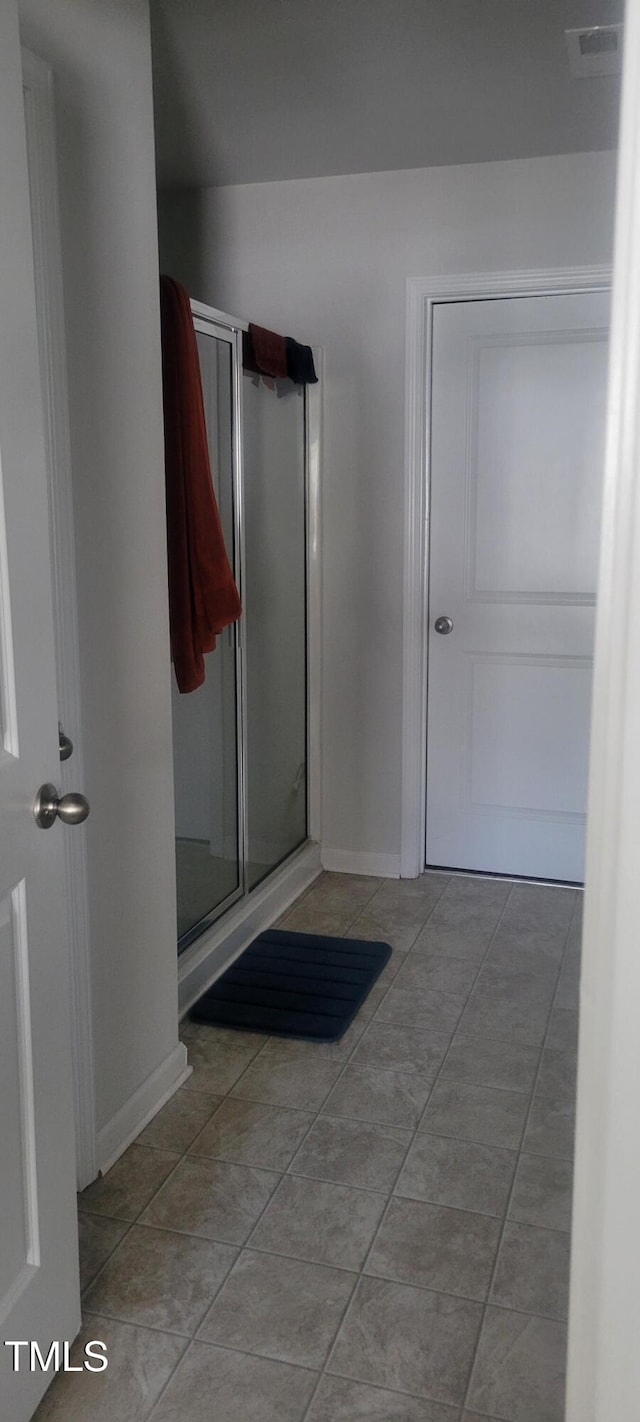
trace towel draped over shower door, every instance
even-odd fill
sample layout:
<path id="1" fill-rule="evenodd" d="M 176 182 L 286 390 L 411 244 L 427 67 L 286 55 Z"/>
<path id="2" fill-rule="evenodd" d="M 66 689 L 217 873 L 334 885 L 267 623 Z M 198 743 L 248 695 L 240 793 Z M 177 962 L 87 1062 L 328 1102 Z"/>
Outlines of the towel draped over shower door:
<path id="1" fill-rule="evenodd" d="M 169 603 L 171 651 L 179 691 L 192 692 L 205 681 L 204 655 L 215 648 L 217 635 L 242 615 L 241 602 L 226 548 L 212 480 L 197 344 L 189 296 L 183 286 L 167 276 L 160 277 L 168 555 Z"/>

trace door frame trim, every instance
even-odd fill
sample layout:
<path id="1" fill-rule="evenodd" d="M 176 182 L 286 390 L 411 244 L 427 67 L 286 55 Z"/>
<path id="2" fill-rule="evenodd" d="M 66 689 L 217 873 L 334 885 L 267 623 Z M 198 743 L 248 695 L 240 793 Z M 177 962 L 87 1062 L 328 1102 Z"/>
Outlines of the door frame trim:
<path id="1" fill-rule="evenodd" d="M 431 384 L 433 311 L 436 304 L 456 301 L 577 293 L 611 289 L 611 266 L 574 267 L 408 278 L 406 292 L 404 512 L 404 583 L 401 842 L 400 877 L 416 878 L 425 867 L 427 708 L 427 657 L 429 570 L 428 561 L 429 523 Z"/>
<path id="2" fill-rule="evenodd" d="M 78 609 L 75 570 L 74 519 L 60 225 L 55 142 L 55 117 L 52 69 L 24 46 L 22 50 L 35 284 L 38 295 L 38 332 L 47 461 L 56 673 L 59 715 L 74 744 L 73 759 L 60 767 L 56 775 L 64 790 L 84 786 Z M 74 1099 L 77 1185 L 81 1191 L 97 1174 L 97 1150 L 88 881 L 85 830 L 77 829 L 64 837 L 65 893 L 68 907 L 73 1091 Z"/>

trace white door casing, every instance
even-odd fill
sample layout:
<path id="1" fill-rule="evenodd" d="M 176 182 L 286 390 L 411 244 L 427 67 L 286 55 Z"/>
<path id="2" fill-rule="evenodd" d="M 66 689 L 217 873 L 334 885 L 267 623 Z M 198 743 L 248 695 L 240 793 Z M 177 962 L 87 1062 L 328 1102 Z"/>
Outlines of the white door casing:
<path id="1" fill-rule="evenodd" d="M 65 731 L 73 740 L 73 757 L 59 768 L 59 783 L 63 792 L 85 784 L 84 767 L 74 521 L 61 240 L 56 148 L 53 74 L 49 66 L 30 51 L 22 50 L 23 78 L 39 352 L 48 481 L 53 606 L 58 713 Z M 97 1175 L 92 1002 L 90 974 L 89 910 L 85 834 L 63 835 L 64 845 L 71 981 L 72 1059 L 74 1088 L 77 1188 L 82 1191 Z"/>
<path id="2" fill-rule="evenodd" d="M 70 1034 L 69 981 L 62 835 L 74 832 L 58 823 L 46 832 L 36 826 L 31 807 L 40 784 L 55 779 L 58 767 L 57 718 L 46 473 L 39 371 L 19 34 L 15 6 L 0 6 L 0 93 L 2 142 L 0 152 L 0 496 L 0 1128 L 2 1143 L 0 1171 L 0 1393 L 5 1414 L 13 1422 L 28 1422 L 52 1374 L 12 1370 L 13 1350 L 2 1346 L 6 1340 L 36 1340 L 46 1350 L 53 1340 L 73 1339 L 80 1325 Z"/>
<path id="3" fill-rule="evenodd" d="M 427 742 L 427 864 L 534 877 L 581 881 L 583 873 L 592 653 L 597 572 L 607 368 L 608 298 L 604 292 L 442 303 L 434 307 L 431 403 L 431 475 L 430 608 Z M 438 635 L 434 626 L 442 613 L 454 621 L 449 635 Z"/>

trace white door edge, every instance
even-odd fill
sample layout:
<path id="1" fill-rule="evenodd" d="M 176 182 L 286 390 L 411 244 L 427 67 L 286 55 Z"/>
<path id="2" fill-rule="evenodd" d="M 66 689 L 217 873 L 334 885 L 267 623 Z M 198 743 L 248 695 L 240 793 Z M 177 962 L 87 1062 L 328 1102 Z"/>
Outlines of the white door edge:
<path id="1" fill-rule="evenodd" d="M 608 289 L 611 284 L 611 266 L 591 266 L 408 278 L 406 298 L 405 390 L 403 686 L 401 837 L 401 877 L 414 878 L 424 870 L 425 861 L 427 696 L 428 568 L 429 498 L 429 432 L 433 306 L 438 302 L 535 295 L 551 295 Z"/>
<path id="2" fill-rule="evenodd" d="M 73 759 L 58 772 L 63 791 L 85 783 L 80 695 L 80 670 L 73 507 L 60 228 L 56 168 L 53 72 L 42 60 L 24 48 L 22 52 L 38 328 L 48 476 L 56 672 L 59 713 L 65 730 L 74 741 Z M 70 938 L 72 1053 L 77 1175 L 78 1190 L 94 1180 L 97 1172 L 94 1061 L 89 946 L 89 914 L 85 836 L 83 830 L 64 836 L 64 862 Z"/>
<path id="3" fill-rule="evenodd" d="M 626 11 L 621 133 L 619 155 L 604 505 L 596 636 L 588 821 L 584 940 L 581 984 L 577 1124 L 569 1330 L 567 1422 L 599 1422 L 640 1416 L 640 1351 L 638 1347 L 637 1302 L 640 1256 L 637 1204 L 640 1193 L 640 1127 L 636 1088 L 640 1075 L 640 955 L 637 948 L 640 907 L 639 853 L 640 759 L 640 419 L 640 3 L 631 0 Z"/>

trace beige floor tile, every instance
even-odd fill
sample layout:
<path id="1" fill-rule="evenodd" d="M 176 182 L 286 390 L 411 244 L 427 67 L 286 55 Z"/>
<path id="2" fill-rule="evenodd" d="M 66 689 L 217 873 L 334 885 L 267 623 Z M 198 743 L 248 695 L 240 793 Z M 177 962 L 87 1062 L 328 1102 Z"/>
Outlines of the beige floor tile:
<path id="1" fill-rule="evenodd" d="M 366 1024 L 366 1016 L 360 1016 L 360 1010 L 353 1021 L 339 1040 L 330 1042 L 304 1040 L 274 1036 L 270 1038 L 256 1059 L 256 1063 L 268 1060 L 289 1060 L 304 1066 L 324 1061 L 335 1062 L 347 1060 L 365 1030 Z"/>
<path id="2" fill-rule="evenodd" d="M 377 1067 L 405 1073 L 416 1072 L 426 1076 L 434 1076 L 442 1063 L 450 1041 L 450 1033 L 430 1031 L 380 1022 L 376 1017 L 355 1049 L 351 1062 L 355 1065 Z"/>
<path id="3" fill-rule="evenodd" d="M 577 1053 L 578 1043 L 578 1012 L 555 1005 L 552 1011 L 546 1041 L 546 1046 L 555 1049 L 566 1050 Z"/>
<path id="4" fill-rule="evenodd" d="M 539 1048 L 479 1037 L 471 1037 L 459 1031 L 452 1044 L 442 1070 L 442 1078 L 470 1082 L 474 1084 L 520 1091 L 529 1094 L 533 1086 L 540 1056 Z"/>
<path id="5" fill-rule="evenodd" d="M 460 873 L 451 875 L 444 897 L 440 902 L 439 908 L 455 908 L 466 909 L 476 916 L 483 909 L 491 909 L 497 912 L 501 912 L 509 900 L 514 886 L 508 881 L 477 875 Z"/>
<path id="6" fill-rule="evenodd" d="M 328 1364 L 328 1372 L 458 1406 L 462 1404 L 482 1316 L 482 1304 L 365 1276 L 358 1285 Z"/>
<path id="7" fill-rule="evenodd" d="M 228 1161 L 238 1164 L 282 1171 L 286 1169 L 314 1119 L 313 1113 L 270 1106 L 257 1102 L 227 1097 L 191 1148 L 191 1155 Z"/>
<path id="8" fill-rule="evenodd" d="M 137 1139 L 140 1144 L 174 1151 L 181 1154 L 185 1152 L 213 1114 L 223 1098 L 219 1096 L 187 1090 L 182 1087 L 153 1119 Z"/>
<path id="9" fill-rule="evenodd" d="M 480 1301 L 486 1300 L 497 1251 L 501 1228 L 500 1221 L 486 1216 L 407 1199 L 393 1198 L 390 1203 L 365 1267 L 365 1273 Z"/>
<path id="10" fill-rule="evenodd" d="M 517 1153 L 483 1145 L 420 1133 L 410 1150 L 395 1188 L 395 1194 L 461 1209 L 501 1217 L 506 1211 L 517 1160 Z"/>
<path id="11" fill-rule="evenodd" d="M 429 926 L 436 931 L 466 932 L 472 930 L 483 943 L 496 927 L 510 894 L 510 885 L 497 881 L 458 877 L 454 876 L 436 905 L 429 921 Z"/>
<path id="12" fill-rule="evenodd" d="M 458 1410 L 438 1403 L 432 1403 L 341 1378 L 324 1376 L 320 1384 L 307 1416 L 307 1422 L 458 1422 Z"/>
<path id="13" fill-rule="evenodd" d="M 394 988 L 405 990 L 432 990 L 450 992 L 459 996 L 468 996 L 478 972 L 477 964 L 466 960 L 412 950 L 404 959 L 393 983 Z"/>
<path id="14" fill-rule="evenodd" d="M 376 1013 L 388 990 L 389 983 L 379 979 L 371 989 L 364 1002 L 358 1010 L 358 1015 L 357 1020 L 362 1023 L 363 1031 L 367 1021 L 371 1019 Z"/>
<path id="15" fill-rule="evenodd" d="M 497 930 L 489 949 L 486 961 L 496 966 L 512 966 L 517 960 L 528 968 L 544 963 L 549 972 L 553 970 L 557 973 L 563 958 L 566 931 L 532 927 L 525 930 L 514 926 L 510 926 L 503 920 Z"/>
<path id="16" fill-rule="evenodd" d="M 412 955 L 424 957 L 432 956 L 443 957 L 468 962 L 477 969 L 484 958 L 494 930 L 493 923 L 495 915 L 488 915 L 489 923 L 483 932 L 479 924 L 474 922 L 468 926 L 442 923 L 433 914 L 415 940 L 411 950 Z"/>
<path id="17" fill-rule="evenodd" d="M 549 963 L 545 956 L 534 951 L 514 953 L 499 959 L 491 949 L 479 973 L 476 984 L 477 991 L 484 995 L 493 994 L 498 998 L 517 999 L 522 996 L 535 1003 L 542 1001 L 550 1008 L 554 997 L 558 974 L 557 965 Z"/>
<path id="18" fill-rule="evenodd" d="M 304 1070 L 290 1058 L 286 1051 L 278 1053 L 274 1050 L 265 1057 L 261 1056 L 252 1063 L 232 1091 L 234 1097 L 303 1110 L 316 1111 L 320 1109 L 342 1070 L 342 1062 L 322 1059 L 305 1062 Z"/>
<path id="19" fill-rule="evenodd" d="M 428 869 L 414 878 L 407 879 L 387 878 L 382 881 L 382 888 L 385 894 L 391 897 L 399 896 L 406 898 L 420 897 L 428 899 L 432 907 L 437 903 L 451 882 L 451 875 L 446 871 Z"/>
<path id="20" fill-rule="evenodd" d="M 164 1230 L 133 1225 L 126 1238 L 111 1257 L 86 1295 L 85 1306 L 89 1311 L 137 1324 L 173 1332 L 193 1334 L 235 1260 L 237 1251 L 229 1246 Z"/>
<path id="21" fill-rule="evenodd" d="M 577 1057 L 575 1051 L 545 1047 L 541 1057 L 539 1078 L 536 1088 L 536 1097 L 551 1096 L 571 1104 L 575 1103 L 577 1088 Z"/>
<path id="22" fill-rule="evenodd" d="M 412 882 L 323 873 L 286 916 L 286 928 L 390 941 L 393 955 L 354 1023 L 338 1044 L 318 1044 L 187 1023 L 180 1029 L 196 1071 L 107 1176 L 79 1198 L 89 1336 L 110 1338 L 110 1372 L 59 1378 L 37 1417 L 44 1422 L 194 1422 L 379 1422 L 560 1422 L 569 1247 L 568 1212 L 575 1089 L 575 1037 L 579 959 L 579 901 L 573 892 L 429 872 Z M 466 1411 L 460 1416 L 494 1266 L 495 1275 Z M 496 1265 L 501 1219 L 515 1184 Z M 526 1119 L 525 1152 L 513 1177 Z M 185 1353 L 186 1336 L 201 1331 Z"/>
<path id="23" fill-rule="evenodd" d="M 196 1342 L 190 1348 L 154 1412 L 152 1422 L 301 1422 L 317 1378 L 315 1373 L 283 1363 L 225 1350 L 209 1344 Z"/>
<path id="24" fill-rule="evenodd" d="M 398 973 L 408 960 L 407 954 L 392 948 L 390 957 L 384 967 L 379 977 L 376 981 L 376 987 L 385 985 L 388 986 L 396 977 Z"/>
<path id="25" fill-rule="evenodd" d="M 80 1209 L 84 1212 L 99 1214 L 131 1221 L 135 1220 L 177 1164 L 180 1158 L 178 1153 L 145 1147 L 135 1142 L 116 1162 L 104 1177 L 98 1179 L 83 1191 L 79 1198 Z"/>
<path id="26" fill-rule="evenodd" d="M 566 951 L 565 956 L 560 974 L 555 1002 L 556 1006 L 563 1009 L 577 1011 L 579 1007 L 579 999 L 581 968 L 579 959 L 571 959 Z"/>
<path id="27" fill-rule="evenodd" d="M 356 1281 L 353 1273 L 300 1260 L 244 1251 L 199 1330 L 199 1337 L 207 1341 L 311 1368 L 321 1368 L 336 1334 Z"/>
<path id="28" fill-rule="evenodd" d="M 233 1244 L 243 1244 L 275 1188 L 280 1177 L 275 1173 L 214 1160 L 185 1157 L 172 1178 L 141 1217 L 144 1223 Z"/>
<path id="29" fill-rule="evenodd" d="M 563 1158 L 572 1161 L 574 1152 L 575 1116 L 575 1104 L 562 1095 L 558 1098 L 551 1096 L 541 1096 L 535 1095 L 532 1103 L 523 1145 L 524 1150 L 528 1153 Z"/>
<path id="30" fill-rule="evenodd" d="M 447 1034 L 451 1036 L 457 1026 L 467 999 L 467 995 L 435 989 L 401 988 L 394 983 L 390 987 L 376 1015 L 376 1022 L 394 1023 Z"/>
<path id="31" fill-rule="evenodd" d="M 412 1138 L 411 1132 L 394 1127 L 342 1119 L 320 1115 L 290 1166 L 289 1173 L 387 1192 L 392 1189 Z"/>
<path id="32" fill-rule="evenodd" d="M 90 1215 L 79 1212 L 78 1223 L 81 1290 L 86 1289 L 122 1239 L 129 1226 L 126 1222 L 96 1215 Z"/>
<path id="33" fill-rule="evenodd" d="M 460 1023 L 460 1031 L 465 1034 L 542 1048 L 550 1014 L 551 994 L 546 1001 L 540 998 L 536 999 L 529 993 L 510 993 L 506 990 L 499 994 L 494 990 L 484 993 L 477 986 L 468 1001 Z"/>
<path id="34" fill-rule="evenodd" d="M 453 959 L 466 959 L 478 963 L 484 955 L 498 923 L 511 887 L 495 881 L 453 877 L 415 943 L 415 952 L 440 954 Z"/>
<path id="35" fill-rule="evenodd" d="M 84 1348 L 88 1341 L 97 1339 L 107 1345 L 108 1369 L 99 1373 L 87 1371 L 58 1375 L 36 1412 L 33 1422 L 145 1422 L 187 1345 L 184 1338 L 105 1319 L 89 1316 L 71 1352 L 71 1365 L 80 1366 L 84 1358 Z"/>
<path id="36" fill-rule="evenodd" d="M 186 1038 L 189 1064 L 193 1067 L 193 1072 L 185 1083 L 185 1090 L 223 1095 L 228 1092 L 268 1039 L 264 1034 L 234 1031 L 201 1024 L 192 1024 L 192 1029 Z"/>
<path id="37" fill-rule="evenodd" d="M 398 895 L 395 899 L 378 894 L 351 925 L 348 936 L 361 939 L 388 943 L 394 949 L 406 952 L 411 948 L 424 925 L 431 910 L 429 898 L 421 896 L 401 899 Z"/>
<path id="38" fill-rule="evenodd" d="M 504 916 L 504 923 L 508 928 L 517 927 L 520 933 L 524 936 L 529 928 L 535 931 L 543 930 L 560 932 L 568 934 L 577 900 L 576 890 L 536 884 L 518 883 L 514 884 Z"/>
<path id="39" fill-rule="evenodd" d="M 570 1256 L 570 1239 L 569 1234 L 508 1222 L 505 1227 L 491 1295 L 491 1303 L 522 1312 L 562 1319 L 567 1318 Z"/>
<path id="40" fill-rule="evenodd" d="M 336 872 L 325 871 L 310 887 L 298 901 L 299 904 L 316 905 L 326 911 L 338 911 L 349 909 L 353 917 L 362 910 L 378 891 L 381 884 L 380 879 L 370 876 L 341 874 Z"/>
<path id="41" fill-rule="evenodd" d="M 559 1230 L 570 1230 L 571 1214 L 573 1169 L 570 1161 L 523 1154 L 519 1160 L 508 1217 L 519 1222 Z"/>
<path id="42" fill-rule="evenodd" d="M 385 1206 L 385 1196 L 332 1183 L 289 1176 L 285 1176 L 250 1239 L 250 1247 L 316 1262 L 357 1270 L 362 1266 Z"/>
<path id="43" fill-rule="evenodd" d="M 339 907 L 324 907 L 318 902 L 303 902 L 289 911 L 281 926 L 287 931 L 341 937 L 345 935 L 354 917 L 354 910 L 345 902 Z"/>
<path id="44" fill-rule="evenodd" d="M 512 1422 L 563 1422 L 566 1348 L 566 1330 L 563 1324 L 490 1307 L 486 1314 L 470 1386 L 468 1399 L 470 1406 L 492 1417 L 507 1418 Z"/>
<path id="45" fill-rule="evenodd" d="M 521 1142 L 528 1109 L 528 1098 L 522 1093 L 480 1086 L 469 1083 L 441 1080 L 436 1084 L 420 1126 L 420 1130 L 439 1135 L 474 1141 L 507 1149 L 518 1149 Z"/>
<path id="46" fill-rule="evenodd" d="M 348 1064 L 326 1102 L 323 1110 L 331 1115 L 412 1129 L 416 1127 L 433 1086 L 433 1078 L 424 1077 L 415 1073 L 407 1074 Z"/>

